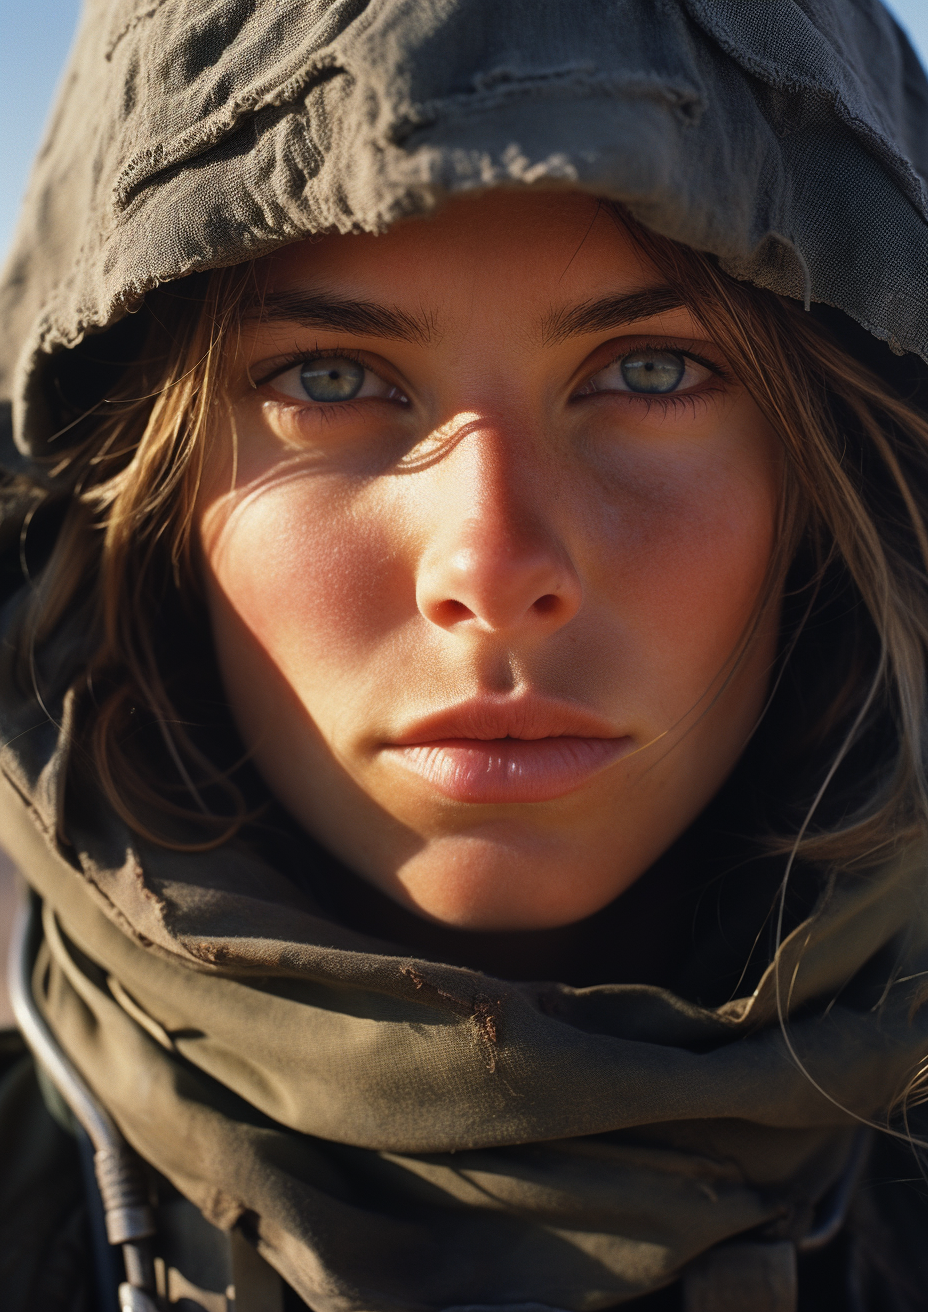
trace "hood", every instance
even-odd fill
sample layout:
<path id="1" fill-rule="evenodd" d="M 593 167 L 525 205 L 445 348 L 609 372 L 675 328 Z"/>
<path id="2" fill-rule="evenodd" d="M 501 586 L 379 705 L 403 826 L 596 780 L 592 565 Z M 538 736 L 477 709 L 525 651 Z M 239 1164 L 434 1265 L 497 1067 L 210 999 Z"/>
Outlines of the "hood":
<path id="1" fill-rule="evenodd" d="M 698 1274 L 700 1255 L 745 1234 L 794 1250 L 843 1176 L 856 1121 L 880 1117 L 924 1057 L 928 1017 L 918 985 L 928 971 L 924 848 L 833 883 L 783 944 L 753 994 L 706 1006 L 652 985 L 513 983 L 419 957 L 343 925 L 245 842 L 194 855 L 158 849 L 128 829 L 92 787 L 67 794 L 70 762 L 98 708 L 90 685 L 46 707 L 14 690 L 15 639 L 0 640 L 0 834 L 46 906 L 33 990 L 58 1041 L 137 1151 L 219 1228 L 239 1227 L 316 1312 L 596 1312 Z M 61 426 L 54 381 L 62 360 L 128 359 L 152 289 L 199 271 L 235 264 L 318 232 L 381 231 L 456 194 L 494 187 L 572 188 L 620 202 L 651 230 L 715 255 L 728 272 L 840 318 L 857 347 L 928 363 L 928 83 L 903 34 L 875 0 L 89 0 L 0 286 L 0 395 L 10 403 L 19 455 L 41 457 Z M 0 548 L 18 554 L 36 488 L 0 487 Z"/>
<path id="2" fill-rule="evenodd" d="M 718 257 L 724 270 L 785 295 L 837 308 L 890 347 L 928 360 L 928 312 L 922 292 L 928 272 L 928 84 L 905 35 L 875 0 L 477 0 L 89 0 L 32 180 L 0 291 L 5 334 L 0 356 L 0 394 L 12 402 L 16 443 L 22 453 L 40 454 L 57 425 L 47 370 L 54 354 L 138 311 L 149 289 L 199 270 L 234 264 L 319 231 L 381 231 L 404 215 L 427 211 L 451 194 L 498 186 L 570 187 L 620 201 L 647 227 Z"/>

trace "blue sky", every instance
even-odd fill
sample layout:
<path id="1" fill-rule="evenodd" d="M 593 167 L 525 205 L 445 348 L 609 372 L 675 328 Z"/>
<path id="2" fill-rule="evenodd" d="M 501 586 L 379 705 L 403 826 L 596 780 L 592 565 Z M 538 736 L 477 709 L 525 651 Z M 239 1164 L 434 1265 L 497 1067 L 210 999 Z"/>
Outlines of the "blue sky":
<path id="1" fill-rule="evenodd" d="M 0 0 L 0 123 L 4 124 L 0 137 L 0 256 L 7 250 L 32 157 L 38 147 L 43 125 L 69 48 L 80 7 L 79 0 Z M 928 0 L 894 0 L 888 5 L 907 30 L 928 67 Z"/>

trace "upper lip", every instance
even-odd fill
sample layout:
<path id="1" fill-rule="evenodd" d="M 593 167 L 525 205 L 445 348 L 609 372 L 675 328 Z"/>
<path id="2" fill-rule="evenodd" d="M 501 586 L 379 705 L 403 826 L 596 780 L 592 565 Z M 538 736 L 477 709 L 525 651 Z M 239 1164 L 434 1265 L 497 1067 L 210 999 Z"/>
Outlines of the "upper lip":
<path id="1" fill-rule="evenodd" d="M 488 741 L 508 738 L 534 740 L 551 737 L 616 738 L 625 736 L 602 718 L 574 704 L 531 694 L 514 699 L 476 698 L 433 713 L 418 720 L 390 741 L 392 746 L 409 746 L 451 739 Z"/>

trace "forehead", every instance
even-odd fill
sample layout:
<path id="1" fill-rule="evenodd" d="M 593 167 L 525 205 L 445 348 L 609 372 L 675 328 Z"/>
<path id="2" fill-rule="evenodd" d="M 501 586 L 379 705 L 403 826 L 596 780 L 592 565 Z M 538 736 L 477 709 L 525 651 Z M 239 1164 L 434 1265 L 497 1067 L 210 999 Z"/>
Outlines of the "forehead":
<path id="1" fill-rule="evenodd" d="M 658 275 L 609 208 L 592 197 L 577 192 L 494 192 L 454 199 L 429 217 L 406 219 L 383 234 L 328 235 L 293 244 L 264 260 L 268 292 L 321 284 L 342 294 L 384 300 L 418 311 L 440 312 L 440 307 L 516 296 L 536 309 L 567 300 L 574 300 L 653 285 Z"/>

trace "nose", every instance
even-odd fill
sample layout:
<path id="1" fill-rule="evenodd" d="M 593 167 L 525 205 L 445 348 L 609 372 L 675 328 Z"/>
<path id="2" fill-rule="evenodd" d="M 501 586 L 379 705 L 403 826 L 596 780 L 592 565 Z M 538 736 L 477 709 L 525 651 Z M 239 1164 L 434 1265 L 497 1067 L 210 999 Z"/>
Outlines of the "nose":
<path id="1" fill-rule="evenodd" d="M 469 432 L 448 456 L 432 468 L 428 494 L 428 538 L 419 563 L 416 590 L 419 612 L 434 625 L 449 630 L 459 627 L 513 637 L 543 636 L 560 628 L 576 615 L 582 602 L 582 584 L 554 515 L 559 491 L 550 471 L 524 454 L 515 460 L 503 434 L 488 427 Z"/>

